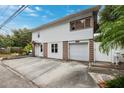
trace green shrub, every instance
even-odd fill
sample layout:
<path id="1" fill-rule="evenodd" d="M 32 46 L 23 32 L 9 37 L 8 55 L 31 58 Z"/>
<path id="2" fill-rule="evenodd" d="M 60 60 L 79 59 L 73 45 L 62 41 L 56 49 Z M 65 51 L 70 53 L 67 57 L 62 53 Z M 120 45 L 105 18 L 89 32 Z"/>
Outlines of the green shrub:
<path id="1" fill-rule="evenodd" d="M 32 44 L 30 43 L 26 45 L 23 50 L 25 53 L 29 53 L 32 49 Z"/>
<path id="2" fill-rule="evenodd" d="M 106 87 L 109 88 L 124 88 L 124 76 L 122 76 L 115 78 L 116 79 L 106 81 Z"/>

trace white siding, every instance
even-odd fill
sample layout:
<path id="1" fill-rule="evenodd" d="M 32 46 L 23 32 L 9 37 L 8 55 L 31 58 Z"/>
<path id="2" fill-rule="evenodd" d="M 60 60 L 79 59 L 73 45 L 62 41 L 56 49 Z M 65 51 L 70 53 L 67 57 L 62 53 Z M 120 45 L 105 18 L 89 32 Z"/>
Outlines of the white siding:
<path id="1" fill-rule="evenodd" d="M 104 61 L 111 62 L 112 60 L 112 54 L 111 51 L 108 55 L 99 51 L 99 47 L 100 43 L 94 43 L 94 57 L 95 61 Z"/>
<path id="2" fill-rule="evenodd" d="M 74 31 L 70 31 L 70 24 L 68 23 L 64 23 L 62 24 L 61 24 L 57 26 L 50 27 L 46 29 L 36 32 L 33 32 L 32 35 L 32 40 L 38 42 L 53 42 L 64 41 L 77 40 L 81 40 L 92 39 L 93 37 L 93 28 L 82 29 L 80 30 Z M 38 38 L 38 33 L 40 33 L 40 38 Z"/>
<path id="3" fill-rule="evenodd" d="M 98 43 L 94 43 L 94 57 L 95 61 L 101 61 L 112 62 L 113 61 L 114 53 L 117 51 L 121 52 L 119 53 L 124 53 L 124 48 L 123 50 L 118 48 L 119 49 L 114 50 L 116 49 L 112 49 L 108 54 L 108 55 L 99 51 L 99 48 L 100 42 L 96 42 Z M 122 56 L 120 56 L 120 61 L 123 62 L 124 62 L 124 57 Z"/>
<path id="4" fill-rule="evenodd" d="M 63 42 L 51 42 L 53 43 L 48 43 L 48 58 L 52 58 L 63 59 Z M 51 50 L 51 44 L 58 44 L 58 53 L 52 53 Z"/>

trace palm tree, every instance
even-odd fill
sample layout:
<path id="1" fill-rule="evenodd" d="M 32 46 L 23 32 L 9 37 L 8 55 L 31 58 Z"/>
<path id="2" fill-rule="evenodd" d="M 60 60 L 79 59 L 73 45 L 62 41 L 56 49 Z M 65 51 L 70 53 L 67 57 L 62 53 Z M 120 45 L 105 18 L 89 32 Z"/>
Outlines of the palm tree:
<path id="1" fill-rule="evenodd" d="M 120 48 L 124 48 L 124 6 L 122 5 L 119 6 L 115 5 L 110 5 L 108 6 L 104 6 L 104 7 L 101 11 L 99 17 L 100 15 L 99 23 L 99 27 L 98 31 L 100 31 L 100 33 L 101 33 L 99 38 L 102 42 L 100 46 L 100 51 L 105 52 L 103 53 L 108 53 L 110 50 L 114 48 L 115 49 L 119 47 Z"/>

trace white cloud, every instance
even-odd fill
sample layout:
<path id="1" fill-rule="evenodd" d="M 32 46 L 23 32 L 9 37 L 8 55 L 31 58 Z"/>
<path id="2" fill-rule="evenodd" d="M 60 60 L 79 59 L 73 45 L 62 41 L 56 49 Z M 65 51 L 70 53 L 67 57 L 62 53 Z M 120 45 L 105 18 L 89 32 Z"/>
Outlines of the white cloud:
<path id="1" fill-rule="evenodd" d="M 79 11 L 80 10 L 75 10 L 69 9 L 67 10 L 66 11 L 66 15 L 69 15 Z"/>
<path id="2" fill-rule="evenodd" d="M 7 6 L 4 6 L 4 5 L 0 6 L 0 9 L 1 10 L 0 13 L 3 13 L 0 15 L 0 19 L 2 19 L 4 17 L 4 19 L 8 18 L 11 15 L 22 6 L 21 5 L 7 5 Z M 37 14 L 34 14 L 35 10 L 32 9 L 30 7 L 28 7 L 24 10 L 25 13 L 28 13 L 29 16 L 39 16 Z M 6 11 L 5 11 L 6 10 Z M 4 11 L 5 11 L 5 12 Z"/>
<path id="3" fill-rule="evenodd" d="M 67 11 L 66 15 L 72 14 L 73 13 L 77 11 L 73 9 L 72 10 L 68 4 L 66 7 L 66 13 Z"/>
<path id="4" fill-rule="evenodd" d="M 37 17 L 38 15 L 34 13 L 30 13 L 29 16 Z"/>
<path id="5" fill-rule="evenodd" d="M 24 25 L 20 28 L 30 28 L 29 25 Z"/>
<path id="6" fill-rule="evenodd" d="M 43 10 L 43 9 L 37 6 L 36 5 L 35 10 L 39 11 Z"/>
<path id="7" fill-rule="evenodd" d="M 28 7 L 24 10 L 24 11 L 28 13 L 36 12 L 34 10 Z"/>
<path id="8" fill-rule="evenodd" d="M 54 14 L 50 11 L 47 10 L 46 13 L 49 15 L 53 16 Z"/>
<path id="9" fill-rule="evenodd" d="M 8 5 L 2 5 L 1 4 L 0 9 L 6 9 L 8 7 L 11 9 L 15 8 L 14 9 L 18 6 L 14 5 L 13 6 L 11 5 L 12 6 Z"/>
<path id="10" fill-rule="evenodd" d="M 9 6 L 9 9 L 14 10 L 16 10 L 20 8 L 21 7 L 16 5 L 13 5 Z"/>
<path id="11" fill-rule="evenodd" d="M 67 10 L 68 13 L 74 13 L 76 11 L 74 10 Z"/>
<path id="12" fill-rule="evenodd" d="M 8 5 L 4 6 L 6 5 L 1 5 L 0 7 L 0 11 L 1 15 L 0 16 L 0 21 L 2 17 L 3 18 L 2 21 L 3 22 L 4 21 L 17 10 L 19 9 L 19 5 Z"/>
<path id="13" fill-rule="evenodd" d="M 46 15 L 44 15 L 40 17 L 44 18 L 47 18 L 49 16 Z"/>
<path id="14" fill-rule="evenodd" d="M 29 7 L 28 7 L 24 10 L 28 15 L 29 16 L 36 17 L 40 15 L 36 14 L 36 10 L 33 9 Z"/>
<path id="15" fill-rule="evenodd" d="M 15 5 L 8 5 L 6 6 L 2 5 L 1 7 L 0 5 L 0 10 L 7 13 L 9 14 L 11 12 L 15 12 L 15 10 L 19 9 L 19 6 Z M 7 11 L 8 12 L 6 12 L 6 11 Z"/>

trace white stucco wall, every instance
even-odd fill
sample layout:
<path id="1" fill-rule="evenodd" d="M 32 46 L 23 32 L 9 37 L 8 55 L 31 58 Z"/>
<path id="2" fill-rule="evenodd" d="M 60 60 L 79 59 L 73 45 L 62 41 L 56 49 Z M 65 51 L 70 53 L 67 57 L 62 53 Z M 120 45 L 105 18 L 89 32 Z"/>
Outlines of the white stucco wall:
<path id="1" fill-rule="evenodd" d="M 48 58 L 52 58 L 63 59 L 63 42 L 52 42 L 48 43 Z M 58 44 L 58 52 L 56 53 L 52 53 L 51 50 L 51 44 Z"/>
<path id="2" fill-rule="evenodd" d="M 100 42 L 95 42 L 94 45 L 94 60 L 97 61 L 101 61 L 112 62 L 114 58 L 112 57 L 114 57 L 114 53 L 117 51 L 118 51 L 122 54 L 124 54 L 124 49 L 119 49 L 121 48 L 116 49 L 112 49 L 108 54 L 108 55 L 99 51 L 99 48 Z M 123 62 L 124 62 L 124 57 L 122 56 L 120 56 L 120 61 Z"/>
<path id="3" fill-rule="evenodd" d="M 83 29 L 74 31 L 70 31 L 70 23 L 69 21 L 71 21 L 84 18 L 89 17 L 87 16 L 92 16 L 92 12 L 85 14 L 81 14 L 75 17 L 70 18 L 68 21 L 68 23 L 66 19 L 65 22 L 58 24 L 55 25 L 38 31 L 32 33 L 32 39 L 33 41 L 42 42 L 51 42 L 64 41 L 77 40 L 92 39 L 93 37 L 93 27 L 91 28 Z M 91 17 L 91 25 L 94 25 L 92 24 L 93 22 L 93 18 Z M 38 33 L 40 33 L 40 38 L 38 38 Z"/>
<path id="4" fill-rule="evenodd" d="M 53 42 L 64 41 L 77 40 L 81 40 L 92 39 L 93 37 L 93 28 L 82 29 L 80 30 L 74 31 L 70 31 L 70 24 L 68 23 L 63 23 L 63 24 L 56 26 L 51 27 L 37 32 L 33 32 L 32 35 L 32 40 L 38 42 Z M 38 33 L 40 34 L 40 38 L 38 38 Z"/>
<path id="5" fill-rule="evenodd" d="M 104 61 L 111 62 L 112 60 L 112 54 L 113 53 L 109 52 L 109 55 L 108 55 L 104 53 L 100 52 L 99 48 L 100 42 L 96 42 L 98 43 L 94 43 L 94 60 L 97 61 Z"/>

